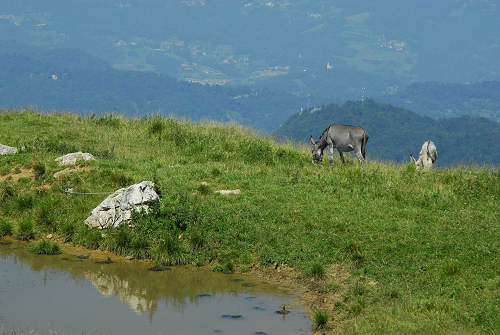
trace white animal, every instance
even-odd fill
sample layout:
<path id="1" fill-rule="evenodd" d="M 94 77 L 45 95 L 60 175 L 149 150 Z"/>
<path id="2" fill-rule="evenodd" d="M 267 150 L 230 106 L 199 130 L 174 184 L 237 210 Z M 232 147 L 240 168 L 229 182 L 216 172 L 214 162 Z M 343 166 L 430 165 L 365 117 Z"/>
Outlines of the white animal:
<path id="1" fill-rule="evenodd" d="M 418 160 L 416 160 L 411 153 L 410 157 L 415 166 L 417 170 L 422 170 L 426 171 L 431 169 L 434 162 L 436 161 L 438 156 L 435 144 L 431 140 L 424 142 L 420 151 Z"/>

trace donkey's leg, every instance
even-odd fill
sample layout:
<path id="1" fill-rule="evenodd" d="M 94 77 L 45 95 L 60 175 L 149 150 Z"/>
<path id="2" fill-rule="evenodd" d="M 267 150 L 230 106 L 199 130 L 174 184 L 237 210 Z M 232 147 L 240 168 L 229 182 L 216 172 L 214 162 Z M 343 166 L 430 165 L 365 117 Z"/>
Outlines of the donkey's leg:
<path id="1" fill-rule="evenodd" d="M 330 146 L 329 144 L 329 158 L 330 166 L 334 165 L 333 164 L 333 156 L 334 148 L 332 143 Z"/>
<path id="2" fill-rule="evenodd" d="M 358 159 L 361 165 L 365 164 L 364 163 L 364 158 L 361 151 L 361 145 L 355 145 L 354 148 L 356 156 Z"/>
<path id="3" fill-rule="evenodd" d="M 342 151 L 339 151 L 340 158 L 342 162 L 342 164 L 345 164 L 343 153 Z"/>
<path id="4" fill-rule="evenodd" d="M 365 164 L 364 163 L 364 159 L 361 152 L 360 151 L 356 151 L 356 155 L 361 165 Z"/>

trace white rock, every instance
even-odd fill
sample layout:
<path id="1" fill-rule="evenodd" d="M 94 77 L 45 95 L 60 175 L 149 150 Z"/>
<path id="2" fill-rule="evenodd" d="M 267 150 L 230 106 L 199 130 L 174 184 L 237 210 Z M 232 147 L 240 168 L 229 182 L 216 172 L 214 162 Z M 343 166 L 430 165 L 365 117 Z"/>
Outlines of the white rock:
<path id="1" fill-rule="evenodd" d="M 0 144 L 0 155 L 15 154 L 18 152 L 18 149 L 14 147 L 11 147 L 6 145 Z"/>
<path id="2" fill-rule="evenodd" d="M 214 192 L 217 193 L 224 195 L 233 194 L 241 194 L 241 190 L 240 189 L 237 189 L 233 190 L 219 190 Z"/>
<path id="3" fill-rule="evenodd" d="M 75 172 L 77 171 L 71 168 L 66 168 L 66 169 L 59 171 L 55 173 L 54 172 L 53 178 L 56 179 L 61 176 L 64 175 L 69 174 L 73 172 Z"/>
<path id="4" fill-rule="evenodd" d="M 94 156 L 89 153 L 75 152 L 77 153 L 72 153 L 59 157 L 55 159 L 59 164 L 60 166 L 71 165 L 75 165 L 77 161 L 81 160 L 86 161 L 91 160 L 95 160 Z"/>
<path id="5" fill-rule="evenodd" d="M 85 220 L 85 224 L 91 228 L 96 227 L 100 229 L 111 227 L 117 227 L 121 224 L 130 220 L 132 216 L 132 211 L 139 211 L 143 209 L 148 210 L 147 203 L 151 201 L 159 201 L 159 197 L 152 187 L 154 187 L 154 183 L 150 181 L 144 181 L 140 183 L 132 185 L 126 188 L 119 189 L 102 201 L 101 204 L 92 210 L 92 215 Z"/>

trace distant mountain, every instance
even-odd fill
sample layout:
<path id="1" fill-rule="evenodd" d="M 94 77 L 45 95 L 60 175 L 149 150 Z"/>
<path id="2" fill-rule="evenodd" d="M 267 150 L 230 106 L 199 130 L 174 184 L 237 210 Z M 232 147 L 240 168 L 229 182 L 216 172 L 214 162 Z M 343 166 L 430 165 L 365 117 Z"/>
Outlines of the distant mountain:
<path id="1" fill-rule="evenodd" d="M 49 109 L 97 112 L 118 112 L 130 115 L 141 115 L 159 112 L 190 118 L 194 120 L 207 119 L 226 121 L 234 121 L 266 131 L 274 130 L 292 114 L 313 101 L 290 94 L 271 91 L 266 89 L 252 89 L 245 87 L 206 86 L 199 84 L 182 81 L 163 75 L 145 72 L 116 70 L 101 60 L 82 52 L 70 49 L 54 49 L 54 50 L 19 48 L 5 54 L 5 49 L 0 51 L 0 107 L 13 107 L 34 106 L 44 110 Z"/>
<path id="2" fill-rule="evenodd" d="M 103 59 L 117 69 L 145 71 L 166 74 L 181 80 L 232 85 L 252 85 L 282 90 L 301 95 L 325 96 L 331 100 L 358 99 L 363 95 L 371 97 L 379 96 L 390 87 L 399 86 L 415 81 L 470 82 L 500 80 L 500 9 L 496 0 L 428 0 L 412 1 L 390 0 L 381 1 L 323 0 L 225 0 L 71 0 L 23 0 L 0 2 L 0 41 L 15 40 L 35 46 L 80 49 Z"/>
<path id="3" fill-rule="evenodd" d="M 367 158 L 375 158 L 384 160 L 407 161 L 409 152 L 417 155 L 423 143 L 427 140 L 433 140 L 436 144 L 439 157 L 437 162 L 439 166 L 463 163 L 472 163 L 500 165 L 500 123 L 485 118 L 465 116 L 438 120 L 416 114 L 415 112 L 370 100 L 365 101 L 350 101 L 341 106 L 334 104 L 306 109 L 292 116 L 275 132 L 275 136 L 290 138 L 300 142 L 307 142 L 311 134 L 316 140 L 325 128 L 332 123 L 359 125 L 366 129 L 370 137 L 367 147 Z"/>
<path id="4" fill-rule="evenodd" d="M 453 117 L 465 115 L 488 117 L 493 120 L 500 121 L 500 81 L 493 81 L 489 82 L 484 82 L 465 84 L 441 83 L 436 82 L 414 83 L 400 90 L 395 89 L 394 91 L 379 98 L 381 100 L 387 103 L 405 108 L 410 109 L 422 115 L 438 118 Z"/>

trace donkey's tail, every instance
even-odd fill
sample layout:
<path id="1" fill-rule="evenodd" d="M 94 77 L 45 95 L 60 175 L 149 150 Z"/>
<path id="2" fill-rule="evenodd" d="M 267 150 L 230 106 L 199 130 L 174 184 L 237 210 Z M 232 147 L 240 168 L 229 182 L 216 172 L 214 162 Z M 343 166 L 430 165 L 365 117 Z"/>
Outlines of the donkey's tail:
<path id="1" fill-rule="evenodd" d="M 361 152 L 364 160 L 366 157 L 366 145 L 369 138 L 368 134 L 364 130 L 361 146 Z"/>

